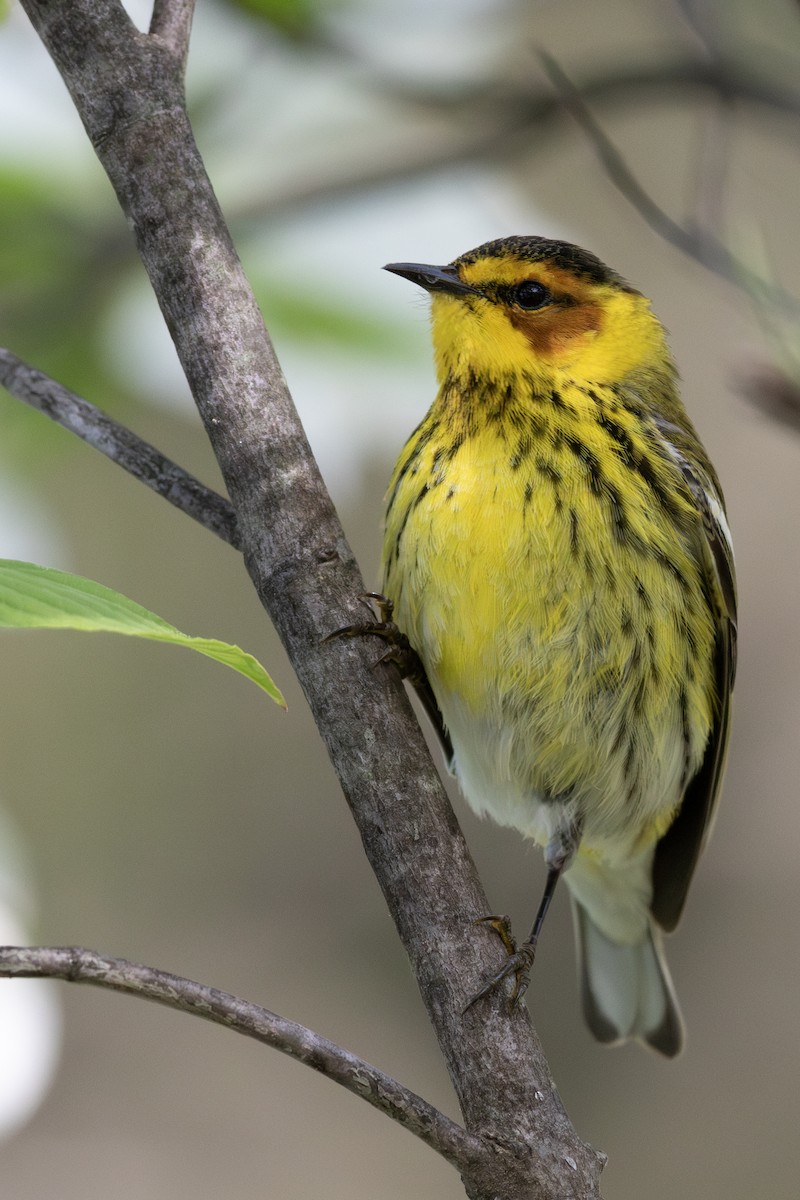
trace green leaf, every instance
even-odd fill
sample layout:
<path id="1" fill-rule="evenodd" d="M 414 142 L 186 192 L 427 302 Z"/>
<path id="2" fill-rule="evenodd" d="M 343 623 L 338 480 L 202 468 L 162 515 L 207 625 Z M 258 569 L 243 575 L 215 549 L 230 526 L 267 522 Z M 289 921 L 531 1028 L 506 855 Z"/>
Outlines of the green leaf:
<path id="1" fill-rule="evenodd" d="M 140 637 L 187 647 L 229 666 L 254 682 L 279 704 L 286 707 L 281 693 L 258 660 L 234 645 L 218 640 L 188 636 L 126 597 L 96 582 L 64 572 L 26 562 L 0 559 L 0 628 L 57 628 L 93 632 L 108 632 Z"/>
<path id="2" fill-rule="evenodd" d="M 349 306 L 335 298 L 328 303 L 313 292 L 311 288 L 303 289 L 294 284 L 278 280 L 264 281 L 251 271 L 250 279 L 270 330 L 284 337 L 293 337 L 324 348 L 331 345 L 349 350 L 404 359 L 415 350 L 416 342 L 412 334 L 389 320 L 384 320 L 366 308 Z"/>
<path id="3" fill-rule="evenodd" d="M 310 33 L 318 23 L 322 14 L 326 8 L 331 7 L 331 0 L 229 0 L 233 7 L 244 9 L 285 34 L 296 37 L 302 37 Z"/>

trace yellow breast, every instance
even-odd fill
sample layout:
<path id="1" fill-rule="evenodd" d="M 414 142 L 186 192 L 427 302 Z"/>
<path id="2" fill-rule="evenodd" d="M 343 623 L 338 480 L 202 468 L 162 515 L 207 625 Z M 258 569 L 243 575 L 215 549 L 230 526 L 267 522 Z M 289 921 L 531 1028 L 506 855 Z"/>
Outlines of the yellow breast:
<path id="1" fill-rule="evenodd" d="M 583 797 L 583 808 L 596 816 L 597 838 L 613 834 L 623 818 L 654 837 L 673 812 L 688 772 L 697 769 L 713 718 L 710 666 L 697 673 L 695 663 L 711 664 L 714 632 L 710 614 L 698 599 L 702 594 L 699 567 L 693 556 L 690 529 L 697 516 L 678 473 L 668 462 L 650 465 L 669 474 L 670 510 L 654 499 L 653 481 L 622 463 L 619 439 L 630 439 L 629 453 L 653 457 L 634 421 L 611 392 L 574 390 L 567 383 L 545 396 L 523 386 L 488 398 L 482 413 L 500 412 L 502 419 L 476 420 L 474 403 L 443 395 L 405 448 L 390 487 L 384 555 L 385 590 L 395 603 L 396 619 L 420 654 L 452 737 L 462 784 L 473 806 L 520 827 L 520 812 L 566 793 Z"/>

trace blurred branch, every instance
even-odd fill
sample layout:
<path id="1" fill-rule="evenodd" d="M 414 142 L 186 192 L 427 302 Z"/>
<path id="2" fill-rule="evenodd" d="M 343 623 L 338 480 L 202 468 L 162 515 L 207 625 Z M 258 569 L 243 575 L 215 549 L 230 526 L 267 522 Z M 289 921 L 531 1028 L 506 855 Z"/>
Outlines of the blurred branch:
<path id="1" fill-rule="evenodd" d="M 696 152 L 693 211 L 695 215 L 692 225 L 695 229 L 705 226 L 719 232 L 724 226 L 725 200 L 733 121 L 732 102 L 720 97 L 702 122 L 700 143 Z"/>
<path id="2" fill-rule="evenodd" d="M 737 390 L 766 415 L 796 433 L 800 433 L 800 383 L 780 370 L 768 366 L 746 374 L 739 382 Z"/>
<path id="3" fill-rule="evenodd" d="M 363 155 L 323 172 L 316 168 L 313 177 L 294 179 L 283 188 L 236 207 L 230 215 L 234 221 L 259 220 L 296 212 L 298 208 L 360 193 L 363 189 L 421 177 L 444 168 L 478 161 L 503 162 L 522 149 L 536 149 L 567 112 L 562 96 L 513 81 L 501 85 L 494 81 L 467 88 L 431 91 L 417 84 L 412 88 L 399 81 L 373 80 L 365 69 L 365 85 L 384 98 L 392 98 L 428 114 L 437 113 L 451 118 L 445 129 L 432 135 L 425 131 L 400 152 L 392 144 L 369 145 Z M 722 57 L 711 59 L 694 59 L 619 68 L 584 81 L 579 88 L 583 103 L 601 106 L 627 105 L 686 91 L 710 92 L 720 99 L 800 117 L 800 91 L 776 81 L 773 73 L 754 71 L 751 65 Z"/>
<path id="4" fill-rule="evenodd" d="M 241 548 L 235 513 L 228 501 L 198 480 L 126 427 L 117 422 L 86 400 L 73 393 L 43 373 L 25 363 L 6 349 L 0 347 L 0 382 L 10 394 L 52 419 L 103 454 L 178 508 L 237 549 Z"/>
<path id="5" fill-rule="evenodd" d="M 176 975 L 79 947 L 0 947 L 0 978 L 43 977 L 88 984 L 147 999 L 202 1018 L 256 1040 L 316 1070 L 404 1126 L 458 1169 L 465 1170 L 480 1151 L 480 1143 L 429 1103 L 375 1067 L 304 1026 L 288 1020 L 264 1008 L 230 994 Z"/>
<path id="6" fill-rule="evenodd" d="M 358 596 L 366 590 L 301 427 L 259 310 L 230 238 L 186 116 L 180 65 L 159 40 L 137 34 L 118 0 L 20 0 L 61 74 L 130 225 L 217 458 L 237 517 L 246 564 L 258 594 L 281 636 L 326 744 L 418 982 L 470 1132 L 480 1139 L 480 1154 L 462 1174 L 470 1200 L 589 1200 L 597 1196 L 603 1156 L 581 1141 L 569 1122 L 525 1009 L 509 1013 L 501 999 L 464 1015 L 464 1003 L 504 952 L 491 933 L 475 931 L 474 920 L 491 910 L 396 671 L 372 671 L 370 648 L 357 640 L 320 645 L 321 634 L 358 619 Z"/>
<path id="7" fill-rule="evenodd" d="M 563 103 L 590 140 L 611 182 L 659 236 L 688 256 L 725 280 L 751 293 L 755 290 L 765 300 L 784 309 L 800 312 L 800 300 L 754 273 L 709 231 L 688 229 L 672 219 L 655 201 L 640 183 L 623 157 L 593 117 L 581 94 L 556 61 L 549 54 L 541 53 L 541 60 Z"/>
<path id="8" fill-rule="evenodd" d="M 716 0 L 675 0 L 677 7 L 705 50 L 713 54 L 719 41 L 720 12 Z"/>
<path id="9" fill-rule="evenodd" d="M 629 103 L 634 92 L 639 101 L 657 93 L 696 89 L 713 92 L 726 99 L 793 115 L 800 115 L 800 92 L 794 86 L 799 63 L 794 59 L 784 62 L 784 78 L 777 77 L 774 47 L 765 50 L 748 42 L 745 54 L 733 55 L 720 50 L 710 36 L 711 25 L 707 26 L 705 36 L 700 37 L 700 26 L 693 25 L 705 52 L 703 56 L 621 64 L 615 55 L 613 69 L 600 70 L 582 82 L 580 88 L 587 101 L 597 104 Z M 375 74 L 369 63 L 362 63 L 364 82 L 385 96 L 422 107 L 427 111 L 457 111 L 463 115 L 468 106 L 488 114 L 491 106 L 528 115 L 530 120 L 543 120 L 561 115 L 559 102 L 535 84 L 504 75 L 467 83 L 430 86 L 416 80 L 411 85 L 401 78 L 388 78 L 383 67 Z"/>

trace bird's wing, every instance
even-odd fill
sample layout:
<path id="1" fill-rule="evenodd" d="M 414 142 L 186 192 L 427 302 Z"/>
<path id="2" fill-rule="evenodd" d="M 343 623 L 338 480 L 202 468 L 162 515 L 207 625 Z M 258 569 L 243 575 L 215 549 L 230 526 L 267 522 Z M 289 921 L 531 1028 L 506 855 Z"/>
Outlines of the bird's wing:
<path id="1" fill-rule="evenodd" d="M 653 893 L 651 911 L 658 924 L 667 931 L 674 929 L 680 917 L 692 875 L 710 831 L 724 770 L 730 722 L 731 697 L 736 667 L 736 614 L 737 602 L 732 542 L 717 482 L 696 463 L 689 463 L 675 446 L 675 441 L 666 435 L 671 455 L 679 465 L 702 514 L 702 527 L 699 547 L 705 566 L 710 598 L 716 602 L 718 624 L 714 666 L 717 709 L 714 723 L 699 770 L 688 783 L 676 818 L 657 844 L 653 864 Z"/>

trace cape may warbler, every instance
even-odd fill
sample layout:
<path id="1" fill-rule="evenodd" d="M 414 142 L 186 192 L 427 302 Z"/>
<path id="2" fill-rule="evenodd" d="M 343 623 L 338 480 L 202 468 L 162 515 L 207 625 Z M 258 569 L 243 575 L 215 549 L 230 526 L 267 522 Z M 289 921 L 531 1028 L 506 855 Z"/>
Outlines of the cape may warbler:
<path id="1" fill-rule="evenodd" d="M 549 877 L 532 935 L 515 953 L 508 932 L 495 922 L 511 952 L 506 967 L 477 996 L 513 974 L 515 999 L 524 990 L 542 920 L 562 870 L 572 896 L 586 1020 L 600 1042 L 637 1038 L 669 1056 L 682 1047 L 682 1024 L 661 948 L 660 932 L 676 926 L 709 825 L 723 770 L 735 657 L 735 588 L 730 538 L 718 478 L 681 403 L 665 333 L 645 297 L 591 254 L 573 245 L 536 237 L 510 237 L 485 244 L 443 267 L 405 262 L 386 267 L 429 291 L 439 395 L 399 456 L 387 496 L 383 583 L 399 629 L 420 658 L 452 744 L 454 769 L 471 807 L 519 830 L 543 847 Z"/>

